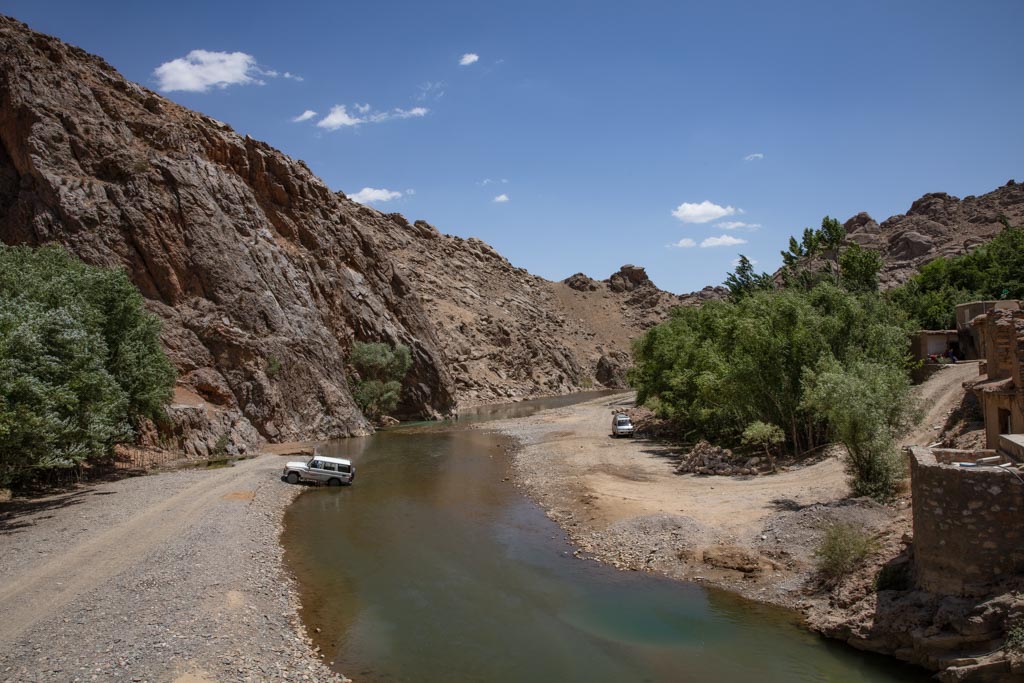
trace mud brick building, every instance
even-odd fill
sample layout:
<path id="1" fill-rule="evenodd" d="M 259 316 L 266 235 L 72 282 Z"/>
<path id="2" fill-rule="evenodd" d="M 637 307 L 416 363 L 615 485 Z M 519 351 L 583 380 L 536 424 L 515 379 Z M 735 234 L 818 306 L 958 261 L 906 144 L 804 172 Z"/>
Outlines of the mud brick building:
<path id="1" fill-rule="evenodd" d="M 992 308 L 970 320 L 971 330 L 984 359 L 978 366 L 984 378 L 972 387 L 981 404 L 986 428 L 986 448 L 974 451 L 912 447 L 910 453 L 916 583 L 923 589 L 937 593 L 965 596 L 983 596 L 990 587 L 1013 575 L 1024 574 L 1024 531 L 1019 522 L 1024 511 L 1024 475 L 1017 466 L 1024 461 L 1024 310 Z"/>

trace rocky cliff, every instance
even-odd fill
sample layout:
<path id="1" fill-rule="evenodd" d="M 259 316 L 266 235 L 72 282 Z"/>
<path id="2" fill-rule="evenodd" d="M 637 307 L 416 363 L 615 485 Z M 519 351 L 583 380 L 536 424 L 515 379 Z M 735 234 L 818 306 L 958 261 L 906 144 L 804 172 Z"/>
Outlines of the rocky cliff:
<path id="1" fill-rule="evenodd" d="M 1006 185 L 984 195 L 959 198 L 943 193 L 928 193 L 913 203 L 907 213 L 893 216 L 878 224 L 868 213 L 860 213 L 845 222 L 848 240 L 881 253 L 884 263 L 881 279 L 882 287 L 891 287 L 902 283 L 915 273 L 918 267 L 938 257 L 962 254 L 974 247 L 991 239 L 1003 229 L 1002 216 L 1015 226 L 1024 226 L 1024 184 L 1018 184 L 1011 180 Z"/>
<path id="2" fill-rule="evenodd" d="M 125 268 L 163 324 L 163 341 L 180 374 L 169 437 L 190 452 L 205 454 L 227 435 L 230 449 L 242 450 L 260 440 L 319 439 L 367 432 L 371 428 L 354 404 L 346 378 L 346 356 L 354 340 L 397 342 L 412 348 L 414 365 L 404 384 L 401 415 L 438 416 L 467 404 L 574 391 L 599 383 L 621 384 L 630 338 L 663 317 L 672 305 L 715 295 L 713 289 L 686 300 L 656 289 L 641 269 L 628 266 L 607 281 L 585 286 L 549 282 L 516 268 L 480 240 L 444 236 L 429 225 L 378 212 L 332 191 L 301 162 L 125 79 L 101 59 L 0 16 L 0 239 L 9 244 L 59 243 L 89 263 Z"/>

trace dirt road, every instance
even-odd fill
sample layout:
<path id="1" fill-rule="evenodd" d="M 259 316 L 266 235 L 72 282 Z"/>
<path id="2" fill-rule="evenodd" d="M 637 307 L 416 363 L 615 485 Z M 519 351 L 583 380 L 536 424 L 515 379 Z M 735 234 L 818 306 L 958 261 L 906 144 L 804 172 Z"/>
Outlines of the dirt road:
<path id="1" fill-rule="evenodd" d="M 0 505 L 0 681 L 196 681 L 331 680 L 331 675 L 314 659 L 299 630 L 295 599 L 282 568 L 278 534 L 280 515 L 299 489 L 278 480 L 282 459 L 268 455 L 217 470 L 190 470 L 106 483 L 43 499 Z"/>
<path id="2" fill-rule="evenodd" d="M 680 578 L 701 578 L 753 597 L 791 605 L 796 599 L 790 595 L 812 565 L 824 525 L 839 520 L 877 531 L 908 522 L 907 500 L 888 507 L 861 500 L 853 504 L 845 500 L 849 490 L 842 462 L 836 455 L 810 465 L 768 476 L 746 477 L 710 477 L 675 474 L 678 451 L 643 439 L 612 439 L 609 434 L 611 413 L 632 405 L 633 394 L 625 394 L 538 414 L 531 418 L 496 424 L 498 429 L 519 439 L 523 447 L 516 457 L 517 479 L 521 486 L 547 509 L 550 516 L 564 526 L 584 553 L 623 568 L 659 571 Z M 962 382 L 977 375 L 977 364 L 967 363 L 945 368 L 915 390 L 927 414 L 919 427 L 902 440 L 904 444 L 933 442 L 947 416 L 962 395 Z"/>

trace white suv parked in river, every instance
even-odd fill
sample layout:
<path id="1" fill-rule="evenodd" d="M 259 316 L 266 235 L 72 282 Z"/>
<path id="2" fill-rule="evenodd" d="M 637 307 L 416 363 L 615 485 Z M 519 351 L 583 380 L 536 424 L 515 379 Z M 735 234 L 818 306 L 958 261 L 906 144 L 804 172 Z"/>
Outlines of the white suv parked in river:
<path id="1" fill-rule="evenodd" d="M 301 481 L 307 481 L 325 483 L 330 486 L 339 486 L 343 484 L 351 484 L 355 476 L 355 469 L 349 460 L 322 456 L 316 456 L 308 462 L 288 462 L 284 468 L 283 477 L 288 483 L 295 484 Z"/>

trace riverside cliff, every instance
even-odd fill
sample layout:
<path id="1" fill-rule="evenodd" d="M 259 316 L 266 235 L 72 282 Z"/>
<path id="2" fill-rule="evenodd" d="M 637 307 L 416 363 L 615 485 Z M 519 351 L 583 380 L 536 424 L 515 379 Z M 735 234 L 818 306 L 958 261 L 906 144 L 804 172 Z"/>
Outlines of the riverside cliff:
<path id="1" fill-rule="evenodd" d="M 483 242 L 445 236 L 427 225 L 365 207 L 330 189 L 302 163 L 213 119 L 186 109 L 122 77 L 104 60 L 0 16 L 0 239 L 7 244 L 59 243 L 88 263 L 125 268 L 163 324 L 162 340 L 180 375 L 171 424 L 173 446 L 204 456 L 226 434 L 230 450 L 244 450 L 263 440 L 319 439 L 366 433 L 372 429 L 355 405 L 346 378 L 346 354 L 355 340 L 406 344 L 412 350 L 413 368 L 405 380 L 399 412 L 403 417 L 434 417 L 452 413 L 460 405 L 574 391 L 600 383 L 621 384 L 630 337 L 661 319 L 680 298 L 656 289 L 640 268 L 627 267 L 608 281 L 579 289 L 543 280 L 513 266 Z M 601 311 L 594 325 L 580 311 Z"/>

